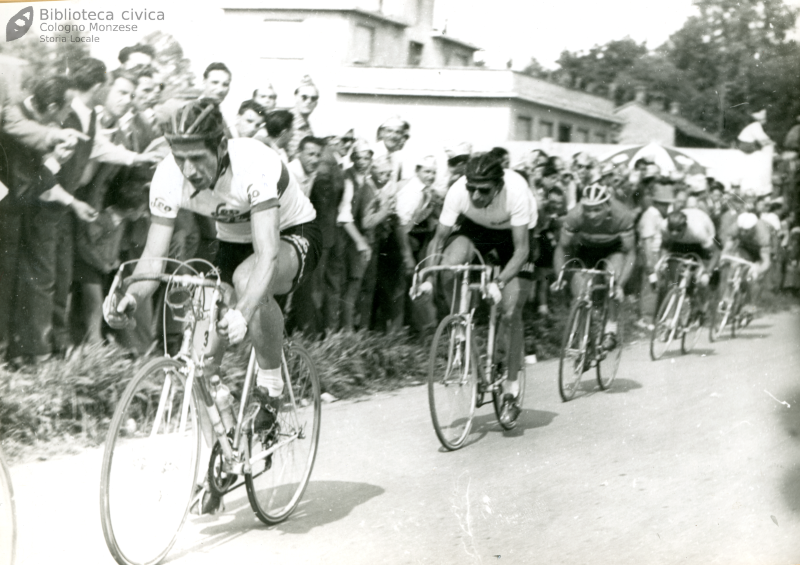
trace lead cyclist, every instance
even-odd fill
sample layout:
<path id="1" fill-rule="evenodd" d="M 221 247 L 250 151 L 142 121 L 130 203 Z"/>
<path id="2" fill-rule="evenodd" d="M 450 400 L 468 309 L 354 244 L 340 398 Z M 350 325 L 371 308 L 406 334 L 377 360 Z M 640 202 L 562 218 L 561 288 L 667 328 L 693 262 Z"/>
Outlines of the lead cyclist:
<path id="1" fill-rule="evenodd" d="M 219 249 L 214 261 L 224 285 L 225 302 L 229 307 L 216 327 L 224 339 L 211 338 L 206 373 L 209 377 L 217 371 L 226 345 L 239 343 L 249 334 L 257 359 L 256 397 L 261 404 L 253 422 L 254 431 L 265 438 L 274 425 L 283 387 L 280 368 L 284 326 L 283 314 L 274 297 L 288 294 L 312 273 L 318 261 L 321 237 L 316 222 L 316 211 L 277 154 L 261 142 L 247 138 L 226 139 L 222 115 L 215 100 L 200 99 L 183 106 L 174 117 L 165 136 L 173 152 L 157 166 L 150 190 L 151 224 L 143 254 L 134 271 L 134 275 L 163 272 L 178 212 L 181 208 L 216 219 Z M 108 325 L 117 329 L 130 326 L 135 308 L 154 293 L 160 283 L 147 281 L 132 284 L 124 296 L 109 295 L 104 302 L 103 313 Z"/>

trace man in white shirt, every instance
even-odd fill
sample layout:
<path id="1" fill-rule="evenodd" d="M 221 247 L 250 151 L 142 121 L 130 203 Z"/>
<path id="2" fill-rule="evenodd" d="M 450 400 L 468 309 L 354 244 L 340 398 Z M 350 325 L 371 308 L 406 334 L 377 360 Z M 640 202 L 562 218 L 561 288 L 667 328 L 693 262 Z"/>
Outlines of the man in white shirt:
<path id="1" fill-rule="evenodd" d="M 319 166 L 321 161 L 322 151 L 324 147 L 324 141 L 314 137 L 309 136 L 302 139 L 299 144 L 297 157 L 290 162 L 288 166 L 290 172 L 299 184 L 302 191 L 305 196 L 310 196 Z"/>

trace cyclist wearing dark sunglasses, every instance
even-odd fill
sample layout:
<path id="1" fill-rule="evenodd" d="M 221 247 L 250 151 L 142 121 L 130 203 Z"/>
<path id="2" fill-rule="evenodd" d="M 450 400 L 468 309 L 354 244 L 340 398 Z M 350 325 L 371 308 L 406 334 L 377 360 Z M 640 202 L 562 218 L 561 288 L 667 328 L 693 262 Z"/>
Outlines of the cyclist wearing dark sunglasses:
<path id="1" fill-rule="evenodd" d="M 430 256 L 434 258 L 441 253 L 441 265 L 458 265 L 474 260 L 476 250 L 487 260 L 494 256 L 501 270 L 489 287 L 490 298 L 502 309 L 498 337 L 498 353 L 506 356 L 507 380 L 504 384 L 504 412 L 511 421 L 518 416 L 520 410 L 517 401 L 519 390 L 518 374 L 521 368 L 523 345 L 522 310 L 532 284 L 533 268 L 531 237 L 537 218 L 536 202 L 524 179 L 515 172 L 503 169 L 501 156 L 491 153 L 478 153 L 472 155 L 467 162 L 465 175 L 452 186 L 446 195 L 438 226 L 429 250 Z M 452 288 L 451 281 L 443 272 L 441 283 L 445 292 Z"/>

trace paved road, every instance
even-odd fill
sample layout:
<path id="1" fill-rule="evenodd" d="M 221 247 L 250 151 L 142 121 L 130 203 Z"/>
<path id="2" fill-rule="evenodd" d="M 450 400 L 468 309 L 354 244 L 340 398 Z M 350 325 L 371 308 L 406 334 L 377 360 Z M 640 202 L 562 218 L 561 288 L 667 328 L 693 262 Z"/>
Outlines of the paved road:
<path id="1" fill-rule="evenodd" d="M 787 313 L 758 320 L 740 338 L 710 345 L 703 338 L 695 354 L 650 362 L 645 343 L 634 344 L 624 355 L 618 379 L 610 393 L 590 391 L 567 404 L 559 402 L 554 362 L 529 367 L 527 404 L 518 430 L 504 435 L 497 426 L 489 405 L 480 410 L 469 445 L 455 453 L 441 452 L 429 420 L 425 387 L 417 387 L 359 402 L 341 402 L 324 406 L 320 453 L 304 502 L 289 522 L 274 528 L 263 527 L 250 512 L 244 492 L 229 497 L 225 514 L 191 519 L 167 561 L 177 564 L 262 563 L 278 564 L 461 564 L 470 563 L 759 564 L 800 563 L 800 315 Z M 96 450 L 76 457 L 13 467 L 20 524 L 20 565 L 66 562 L 112 564 L 102 538 L 97 505 L 101 452 Z"/>

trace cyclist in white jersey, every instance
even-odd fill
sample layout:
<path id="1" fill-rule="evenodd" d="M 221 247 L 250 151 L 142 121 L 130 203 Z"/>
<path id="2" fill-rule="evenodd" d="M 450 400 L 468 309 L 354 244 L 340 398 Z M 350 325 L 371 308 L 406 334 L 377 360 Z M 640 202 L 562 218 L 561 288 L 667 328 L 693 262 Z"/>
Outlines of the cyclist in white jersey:
<path id="1" fill-rule="evenodd" d="M 510 422 L 516 419 L 520 411 L 518 403 L 519 386 L 518 375 L 521 365 L 524 342 L 522 312 L 533 278 L 533 230 L 537 221 L 536 201 L 524 181 L 517 182 L 516 175 L 503 169 L 501 158 L 488 152 L 471 155 L 467 163 L 466 174 L 451 187 L 445 198 L 438 226 L 429 250 L 431 259 L 442 253 L 441 265 L 459 265 L 472 261 L 477 250 L 484 258 L 496 253 L 501 272 L 489 286 L 490 298 L 500 306 L 502 313 L 498 330 L 498 351 L 507 353 L 505 365 L 508 377 L 504 384 L 504 406 L 501 417 Z M 452 287 L 448 278 L 445 274 L 442 281 L 444 290 Z M 420 290 L 430 290 L 430 283 L 424 283 Z"/>
<path id="2" fill-rule="evenodd" d="M 277 401 L 283 389 L 280 366 L 284 326 L 281 310 L 274 297 L 287 294 L 312 273 L 317 263 L 321 245 L 315 210 L 274 151 L 258 141 L 248 138 L 227 139 L 224 134 L 224 120 L 215 101 L 201 98 L 184 106 L 173 119 L 170 133 L 165 134 L 173 152 L 157 168 L 150 189 L 151 225 L 143 254 L 133 274 L 161 272 L 164 266 L 160 258 L 167 256 L 178 210 L 182 208 L 216 219 L 219 244 L 215 262 L 227 287 L 226 302 L 230 307 L 219 322 L 218 330 L 231 344 L 240 343 L 248 332 L 256 352 L 258 366 L 256 395 L 262 405 L 254 424 L 257 431 L 267 434 L 275 420 Z M 140 282 L 132 285 L 124 297 L 109 296 L 104 303 L 104 316 L 111 327 L 124 327 L 130 323 L 130 314 L 157 289 L 158 283 Z M 217 368 L 224 351 L 221 347 L 206 366 Z"/>

